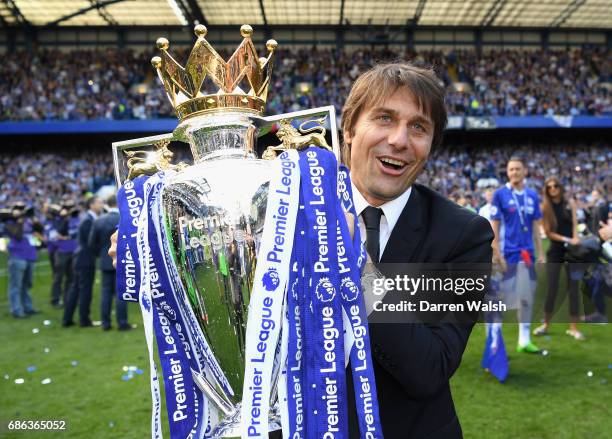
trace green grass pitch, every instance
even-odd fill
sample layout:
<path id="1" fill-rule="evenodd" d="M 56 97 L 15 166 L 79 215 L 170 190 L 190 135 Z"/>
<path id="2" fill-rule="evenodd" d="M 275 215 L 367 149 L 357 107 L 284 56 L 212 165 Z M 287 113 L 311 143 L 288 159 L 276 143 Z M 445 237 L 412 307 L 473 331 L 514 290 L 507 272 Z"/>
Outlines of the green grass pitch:
<path id="1" fill-rule="evenodd" d="M 148 378 L 148 359 L 139 306 L 129 304 L 129 320 L 139 326 L 132 332 L 104 331 L 99 328 L 60 327 L 62 311 L 49 307 L 51 277 L 45 254 L 41 254 L 34 279 L 33 297 L 35 305 L 42 313 L 25 320 L 14 320 L 8 312 L 6 261 L 4 256 L 0 257 L 0 341 L 0 438 L 120 438 L 124 439 L 149 437 L 151 400 Z M 461 366 L 451 381 L 456 407 L 466 438 L 612 438 L 612 331 L 608 325 L 580 325 L 587 341 L 578 342 L 565 335 L 566 324 L 554 324 L 551 337 L 534 340 L 550 353 L 546 356 L 518 354 L 514 351 L 517 334 L 517 324 L 507 322 L 503 329 L 511 363 L 509 379 L 502 385 L 481 370 L 479 364 L 484 342 L 484 326 L 479 324 L 474 329 Z M 65 420 L 68 428 L 60 434 L 34 431 L 8 432 L 7 425 L 10 420 Z M 92 318 L 99 320 L 100 285 L 97 279 L 92 304 Z M 128 381 L 122 381 L 123 367 L 133 365 L 145 371 Z M 565 302 L 558 313 L 565 315 L 568 307 Z M 540 297 L 545 286 L 540 275 Z M 24 384 L 15 384 L 16 378 L 24 378 Z M 46 378 L 52 379 L 50 384 L 40 384 Z M 164 435 L 169 436 L 164 418 Z M 29 366 L 34 366 L 35 370 L 28 373 Z"/>

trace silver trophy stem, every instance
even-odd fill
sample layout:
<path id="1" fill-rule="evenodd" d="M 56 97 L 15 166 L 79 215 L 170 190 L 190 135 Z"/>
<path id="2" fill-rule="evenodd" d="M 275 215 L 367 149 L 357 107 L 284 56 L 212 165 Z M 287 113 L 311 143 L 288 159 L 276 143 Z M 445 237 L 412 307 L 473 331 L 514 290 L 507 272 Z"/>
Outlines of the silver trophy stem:
<path id="1" fill-rule="evenodd" d="M 254 156 L 257 131 L 253 122 L 254 116 L 243 112 L 221 112 L 223 113 L 212 114 L 191 118 L 184 121 L 177 127 L 174 133 L 176 137 L 189 143 L 196 164 L 212 158 L 225 157 L 232 154 L 245 156 L 250 155 Z"/>

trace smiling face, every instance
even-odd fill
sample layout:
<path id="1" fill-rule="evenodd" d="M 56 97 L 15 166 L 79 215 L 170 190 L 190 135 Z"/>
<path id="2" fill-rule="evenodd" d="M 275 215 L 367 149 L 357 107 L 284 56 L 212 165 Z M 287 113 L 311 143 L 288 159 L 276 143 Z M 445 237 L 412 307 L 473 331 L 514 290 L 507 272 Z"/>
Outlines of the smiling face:
<path id="1" fill-rule="evenodd" d="M 408 88 L 400 86 L 387 99 L 373 108 L 362 109 L 352 129 L 344 132 L 344 142 L 351 147 L 350 161 L 351 177 L 354 184 L 367 201 L 374 206 L 379 206 L 398 197 L 411 186 L 422 169 L 430 153 L 434 131 L 434 125 L 430 117 L 424 113 Z"/>

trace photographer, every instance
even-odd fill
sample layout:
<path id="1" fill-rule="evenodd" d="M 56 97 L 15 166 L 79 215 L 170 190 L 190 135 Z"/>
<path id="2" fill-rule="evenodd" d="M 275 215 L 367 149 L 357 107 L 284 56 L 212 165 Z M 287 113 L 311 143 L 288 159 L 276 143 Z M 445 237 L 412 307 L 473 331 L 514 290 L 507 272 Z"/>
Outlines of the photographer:
<path id="1" fill-rule="evenodd" d="M 55 268 L 54 272 L 52 290 L 51 305 L 60 308 L 67 301 L 68 293 L 72 287 L 74 270 L 73 267 L 73 256 L 77 246 L 77 237 L 79 222 L 79 211 L 74 202 L 70 200 L 64 202 L 61 209 L 57 226 L 58 239 L 56 244 L 57 248 L 55 255 L 54 264 Z"/>
<path id="2" fill-rule="evenodd" d="M 33 208 L 25 208 L 24 203 L 17 203 L 14 207 L 10 217 L 6 221 L 5 228 L 10 241 L 8 246 L 9 256 L 8 264 L 9 284 L 9 298 L 12 317 L 17 318 L 24 318 L 29 315 L 38 313 L 33 306 L 30 291 L 32 284 L 34 262 L 37 258 L 36 249 L 36 238 L 41 239 L 41 227 L 33 221 Z"/>
<path id="3" fill-rule="evenodd" d="M 587 273 L 587 290 L 595 309 L 592 313 L 584 316 L 584 321 L 588 323 L 608 323 L 608 318 L 606 312 L 605 296 L 611 294 L 610 287 L 610 283 L 605 281 L 610 278 L 609 274 L 610 266 L 610 257 L 612 254 L 612 244 L 610 241 L 612 238 L 612 210 L 602 190 L 595 189 L 591 194 L 590 207 L 587 212 L 587 225 L 590 233 L 602 241 L 602 245 L 599 260 L 593 263 Z"/>

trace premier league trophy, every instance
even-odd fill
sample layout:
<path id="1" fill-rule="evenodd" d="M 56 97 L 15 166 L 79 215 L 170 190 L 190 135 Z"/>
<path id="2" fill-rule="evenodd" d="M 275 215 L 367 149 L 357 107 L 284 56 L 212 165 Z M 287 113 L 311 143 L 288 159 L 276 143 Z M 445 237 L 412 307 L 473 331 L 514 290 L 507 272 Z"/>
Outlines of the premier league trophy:
<path id="1" fill-rule="evenodd" d="M 182 294 L 174 305 L 162 287 L 157 288 L 155 282 L 161 274 L 150 274 L 151 284 L 146 296 L 140 298 L 144 311 L 150 311 L 152 300 L 161 311 L 151 317 L 151 327 L 161 334 L 157 339 L 162 367 L 167 359 L 166 392 L 170 421 L 180 421 L 186 416 L 185 401 L 191 390 L 181 393 L 181 386 L 192 379 L 214 409 L 201 415 L 200 424 L 208 422 L 207 437 L 239 437 L 240 409 L 245 371 L 245 348 L 247 316 L 265 219 L 272 160 L 284 151 L 315 145 L 339 154 L 334 107 L 327 107 L 270 117 L 263 117 L 277 43 L 273 39 L 267 42 L 268 57 L 259 58 L 251 38 L 253 29 L 245 24 L 239 29 L 244 41 L 226 62 L 205 39 L 207 29 L 201 24 L 194 28 L 197 39 L 184 68 L 168 53 L 169 43 L 165 38 L 157 39 L 157 46 L 162 54 L 151 59 L 179 119 L 178 127 L 170 134 L 114 143 L 113 148 L 116 175 L 125 208 L 122 213 L 131 223 L 133 241 L 120 227 L 118 279 L 126 300 L 139 300 L 131 276 L 137 269 L 132 262 L 136 254 L 149 260 L 147 268 L 160 270 L 161 262 L 172 260 L 177 268 L 177 280 L 168 272 L 166 281 Z M 159 261 L 140 248 L 148 235 L 136 231 L 142 207 L 152 208 L 145 194 L 155 192 L 155 186 L 141 186 L 138 194 L 135 183 L 161 171 L 167 175 L 159 203 L 161 226 L 158 231 L 167 241 L 169 256 L 160 249 Z M 191 377 L 175 363 L 172 354 L 180 350 L 179 342 L 191 349 L 206 367 L 191 367 Z M 173 164 L 173 153 L 169 147 L 171 142 L 188 144 L 193 156 L 193 165 Z M 272 385 L 268 426 L 271 430 L 280 428 L 277 388 Z M 201 343 L 184 331 L 190 325 L 189 316 L 193 316 L 204 339 Z M 184 321 L 180 326 L 175 319 L 185 304 L 191 309 L 182 312 Z M 277 382 L 280 366 L 275 363 L 272 382 Z M 174 392 L 169 402 L 168 388 Z"/>

